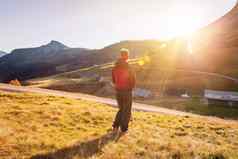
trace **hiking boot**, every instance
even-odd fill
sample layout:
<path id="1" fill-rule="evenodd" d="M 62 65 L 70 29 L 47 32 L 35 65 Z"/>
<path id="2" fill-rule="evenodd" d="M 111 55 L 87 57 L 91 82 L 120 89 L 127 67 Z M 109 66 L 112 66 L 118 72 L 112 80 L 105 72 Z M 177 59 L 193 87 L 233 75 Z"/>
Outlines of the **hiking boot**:
<path id="1" fill-rule="evenodd" d="M 117 136 L 115 141 L 117 142 L 124 136 L 129 132 L 127 131 L 120 131 L 120 132 Z"/>
<path id="2" fill-rule="evenodd" d="M 125 135 L 128 134 L 128 131 L 121 131 L 119 134 L 120 138 L 121 137 Z"/>

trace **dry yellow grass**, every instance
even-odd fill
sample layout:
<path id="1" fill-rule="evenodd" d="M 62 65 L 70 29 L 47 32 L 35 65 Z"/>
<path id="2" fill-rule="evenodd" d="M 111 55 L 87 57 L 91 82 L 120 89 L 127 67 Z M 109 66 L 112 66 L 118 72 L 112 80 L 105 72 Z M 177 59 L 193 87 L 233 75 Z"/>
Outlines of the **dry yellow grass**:
<path id="1" fill-rule="evenodd" d="M 216 158 L 221 159 L 225 158 L 238 159 L 238 122 L 213 121 L 200 118 L 184 117 L 180 117 L 158 114 L 135 112 L 133 115 L 133 121 L 131 122 L 129 134 L 123 137 L 116 143 L 109 132 L 116 109 L 97 103 L 79 100 L 68 99 L 59 97 L 49 96 L 34 94 L 28 94 L 0 93 L 0 153 L 1 159 L 41 158 L 62 159 L 70 158 L 74 159 L 85 158 L 91 158 L 95 159 L 104 158 L 109 159 L 160 158 L 165 159 L 169 158 L 176 159 L 182 158 L 211 159 Z"/>

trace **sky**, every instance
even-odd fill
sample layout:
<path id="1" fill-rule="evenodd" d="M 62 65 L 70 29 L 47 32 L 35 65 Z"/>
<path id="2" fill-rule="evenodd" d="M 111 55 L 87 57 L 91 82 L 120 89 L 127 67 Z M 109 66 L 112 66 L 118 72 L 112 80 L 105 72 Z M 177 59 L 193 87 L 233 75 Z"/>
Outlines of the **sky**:
<path id="1" fill-rule="evenodd" d="M 8 52 L 16 48 L 37 47 L 48 43 L 52 40 L 60 41 L 70 47 L 99 48 L 124 40 L 164 39 L 167 39 L 177 35 L 188 33 L 212 22 L 227 13 L 235 4 L 237 0 L 37 0 L 0 0 L 0 50 Z"/>

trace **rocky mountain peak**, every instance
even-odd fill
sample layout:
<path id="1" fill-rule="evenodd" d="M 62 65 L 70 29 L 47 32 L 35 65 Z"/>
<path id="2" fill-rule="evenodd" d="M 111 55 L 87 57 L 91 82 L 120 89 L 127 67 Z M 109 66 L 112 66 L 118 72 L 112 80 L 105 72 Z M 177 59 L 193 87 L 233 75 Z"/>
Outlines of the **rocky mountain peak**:
<path id="1" fill-rule="evenodd" d="M 7 54 L 7 53 L 0 50 L 0 57 L 1 57 Z"/>
<path id="2" fill-rule="evenodd" d="M 51 42 L 46 45 L 41 46 L 44 47 L 46 47 L 58 49 L 60 50 L 70 48 L 68 47 L 62 43 L 54 40 L 51 40 L 53 41 L 49 41 Z"/>

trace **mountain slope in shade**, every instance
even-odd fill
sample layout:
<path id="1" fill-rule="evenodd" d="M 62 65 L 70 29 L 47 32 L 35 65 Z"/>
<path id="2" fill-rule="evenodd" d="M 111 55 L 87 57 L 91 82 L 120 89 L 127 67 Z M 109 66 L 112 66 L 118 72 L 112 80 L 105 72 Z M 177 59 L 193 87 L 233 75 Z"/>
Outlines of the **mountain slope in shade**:
<path id="1" fill-rule="evenodd" d="M 238 29 L 237 31 L 238 25 L 238 3 L 231 11 L 221 18 L 215 22 L 200 30 L 193 35 L 191 40 L 194 50 L 194 54 L 198 56 L 199 62 L 200 64 L 208 67 L 211 71 L 216 72 L 220 71 L 224 72 L 223 70 L 238 68 Z"/>
<path id="2" fill-rule="evenodd" d="M 178 37 L 173 39 L 167 43 L 167 47 L 164 51 L 164 54 L 158 54 L 152 58 L 158 63 L 158 60 L 161 61 L 163 55 L 168 56 L 164 58 L 171 61 L 167 62 L 169 61 L 163 62 L 169 64 L 175 68 L 180 68 L 190 70 L 196 70 L 210 72 L 214 72 L 231 76 L 238 77 L 238 21 L 238 4 L 236 4 L 231 11 L 216 21 L 195 32 L 188 37 Z M 193 52 L 188 52 L 191 50 Z"/>
<path id="3" fill-rule="evenodd" d="M 12 51 L 10 54 L 8 54 L 0 59 L 0 72 L 1 76 L 0 78 L 0 82 L 8 81 L 14 78 L 25 79 L 39 76 L 43 75 L 47 75 L 56 72 L 56 68 L 57 66 L 62 64 L 69 63 L 77 57 L 81 55 L 81 53 L 87 51 L 87 49 L 80 48 L 76 48 L 72 49 L 59 42 L 55 41 L 52 41 L 46 45 L 34 48 L 17 49 Z"/>

